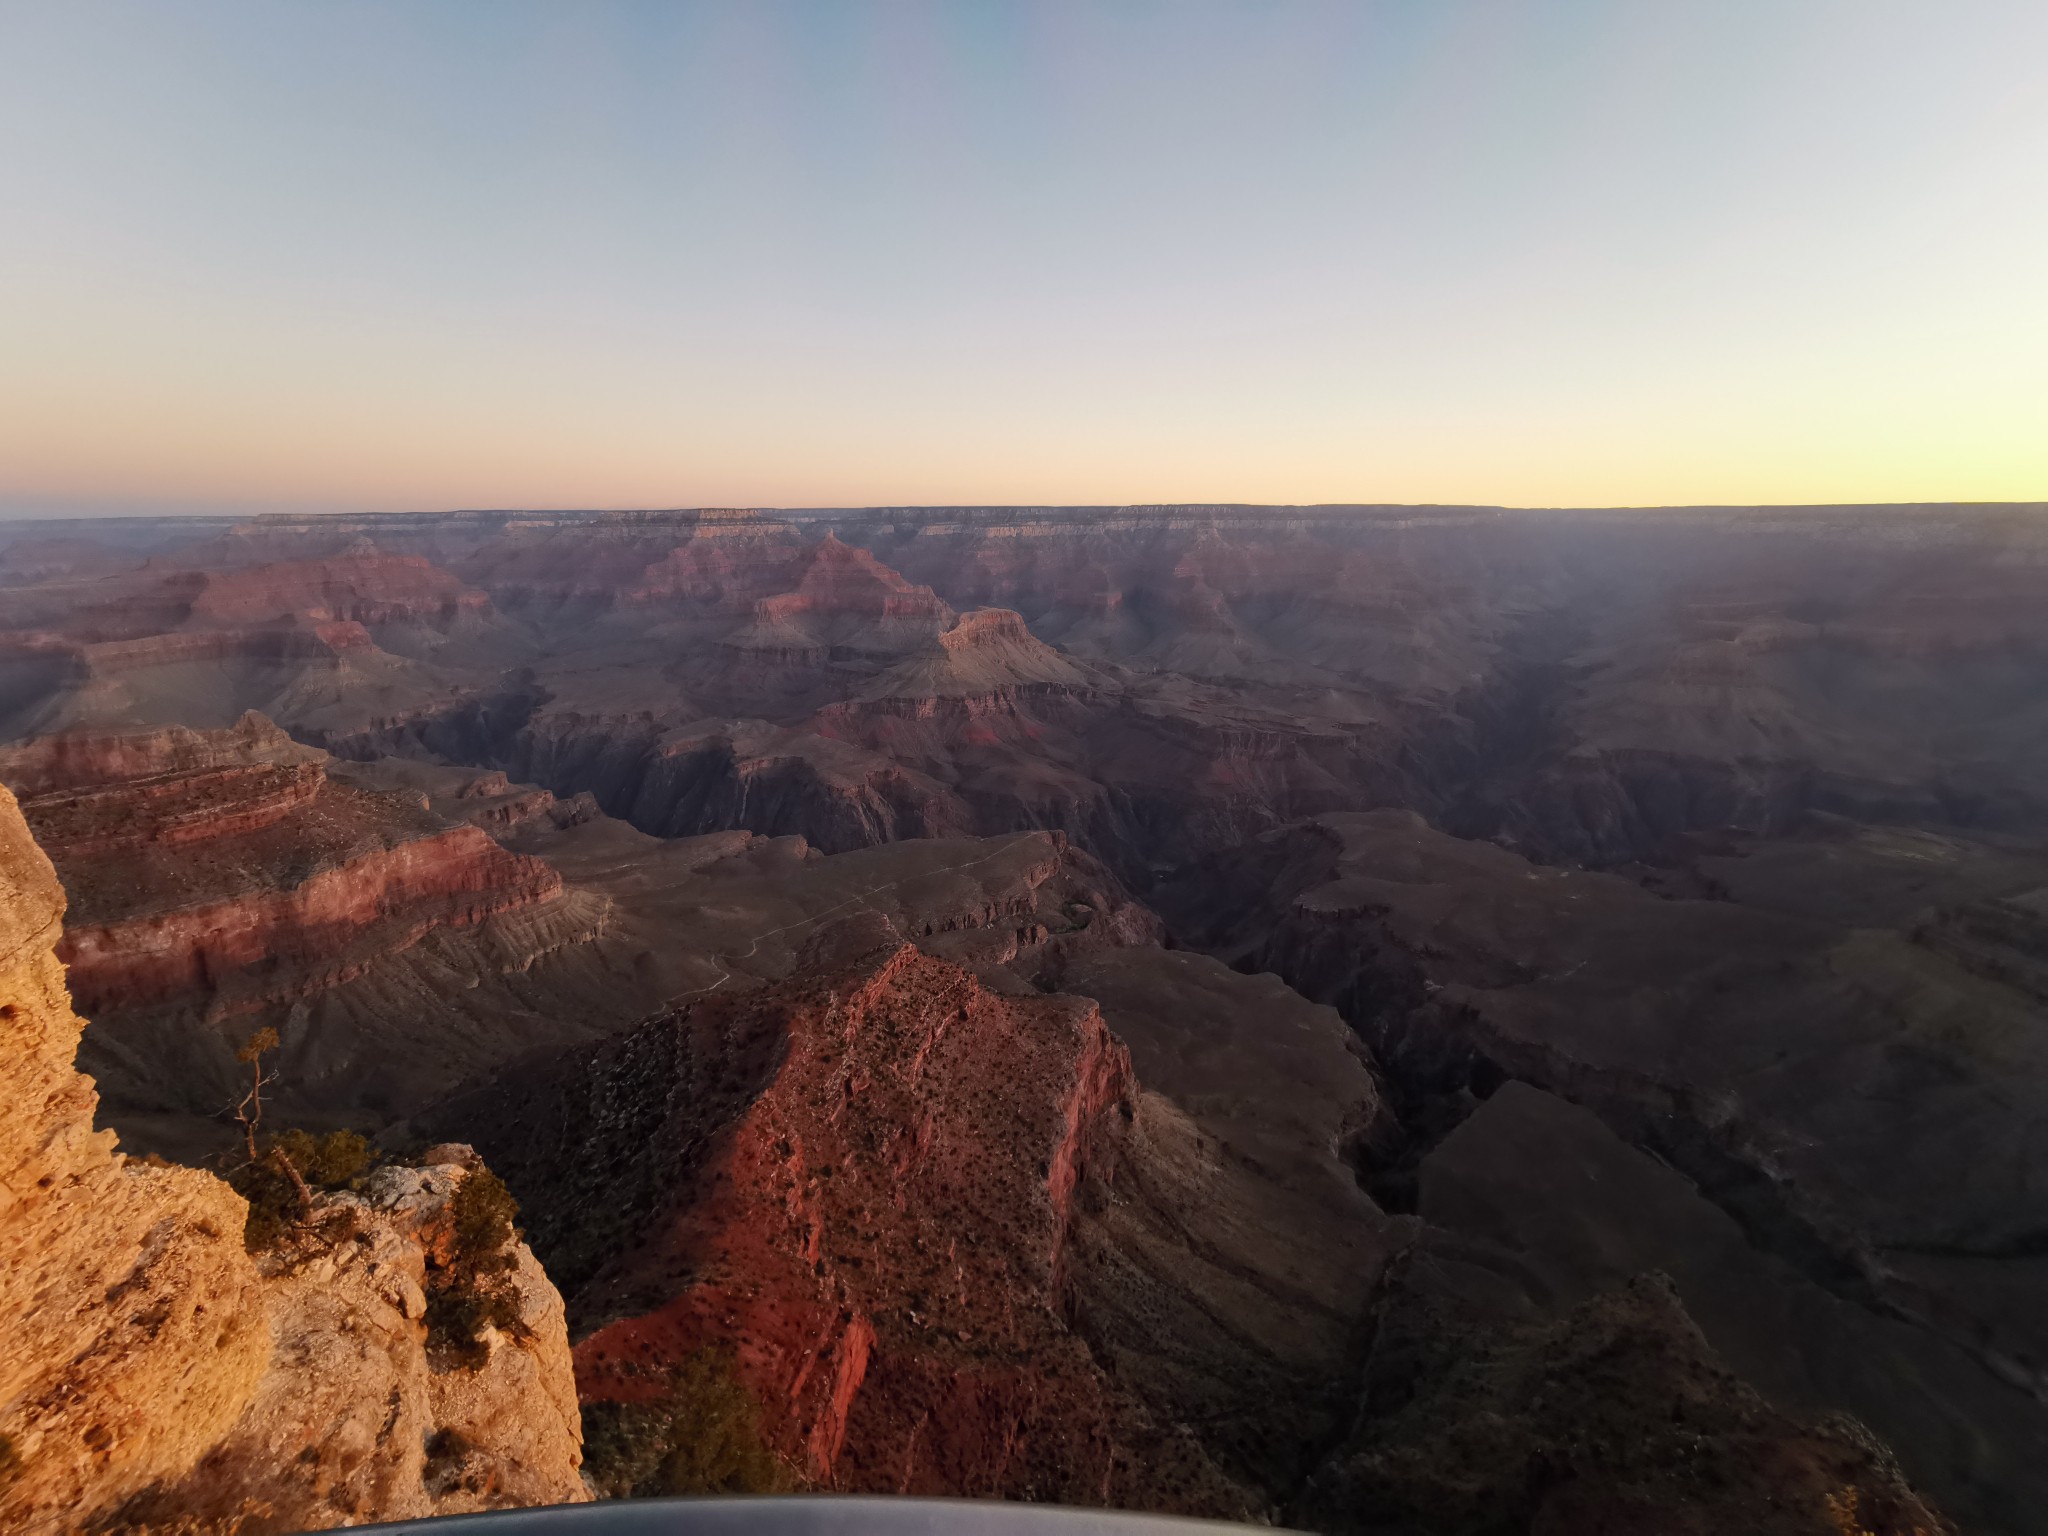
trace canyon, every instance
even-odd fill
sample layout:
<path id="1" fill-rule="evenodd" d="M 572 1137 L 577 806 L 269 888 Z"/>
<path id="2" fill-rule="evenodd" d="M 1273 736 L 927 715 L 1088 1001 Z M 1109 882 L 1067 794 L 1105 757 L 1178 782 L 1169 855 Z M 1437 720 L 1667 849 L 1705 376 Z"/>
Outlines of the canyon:
<path id="1" fill-rule="evenodd" d="M 590 1468 L 462 1375 L 471 1420 L 432 1417 L 448 1363 L 391 1349 L 418 1418 L 372 1439 L 346 1500 L 274 1487 L 249 1448 L 288 1390 L 255 1336 L 144 1394 L 213 1393 L 185 1438 L 91 1484 L 115 1524 L 267 1507 L 264 1529 L 671 1487 L 683 1444 L 632 1442 L 712 1371 L 778 1486 L 1102 1503 L 1348 1531 L 2048 1531 L 2048 1345 L 2038 1322 L 2048 1056 L 2048 506 L 1705 508 L 1651 511 L 1196 507 L 522 513 L 82 521 L 0 528 L 0 773 L 26 818 L 8 868 L 43 939 L 38 1019 L 87 1014 L 35 1047 L 88 1170 L 136 1210 L 162 1205 L 191 1295 L 295 1338 L 360 1313 L 396 1340 L 419 1321 L 372 1294 L 360 1260 L 244 1255 L 231 1191 L 249 1036 L 275 1030 L 273 1124 L 366 1134 L 390 1161 L 350 1201 L 379 1275 L 434 1263 L 431 1226 L 473 1166 L 502 1178 L 521 1208 L 522 1365 L 596 1446 Z M 20 1253 L 59 1249 L 56 1224 L 0 1214 Z"/>

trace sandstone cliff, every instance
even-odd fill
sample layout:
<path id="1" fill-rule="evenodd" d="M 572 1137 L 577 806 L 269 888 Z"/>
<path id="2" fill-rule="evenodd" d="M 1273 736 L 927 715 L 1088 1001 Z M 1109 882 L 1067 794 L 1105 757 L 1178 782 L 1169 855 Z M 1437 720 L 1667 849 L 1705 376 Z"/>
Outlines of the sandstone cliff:
<path id="1" fill-rule="evenodd" d="M 50 1532 L 185 1520 L 278 1532 L 503 1505 L 581 1499 L 580 1442 L 560 1300 L 522 1244 L 511 1252 L 517 1319 L 484 1337 L 482 1359 L 439 1357 L 427 1347 L 423 1285 L 452 1195 L 472 1171 L 461 1163 L 380 1173 L 362 1196 L 328 1195 L 288 1243 L 258 1259 L 243 1247 L 244 1201 L 210 1174 L 127 1159 L 92 1124 L 94 1085 L 70 1066 L 80 1031 L 54 950 L 65 905 L 61 888 L 7 792 L 0 789 L 0 1064 L 11 1090 L 0 1119 L 0 1522 L 15 1531 Z"/>
<path id="2" fill-rule="evenodd" d="M 476 825 L 449 824 L 407 796 L 370 792 L 327 777 L 325 754 L 301 746 L 253 712 L 231 729 L 60 733 L 0 752 L 0 779 L 22 796 L 22 811 L 66 882 L 71 909 L 60 954 L 70 968 L 72 993 L 91 1015 L 171 1004 L 196 1005 L 217 1016 L 313 995 L 442 927 L 469 927 L 501 913 L 550 901 L 562 892 L 561 878 L 542 862 L 506 852 Z"/>
<path id="3" fill-rule="evenodd" d="M 5 1445 L 0 1517 L 12 1528 L 63 1530 L 81 1513 L 185 1472 L 241 1418 L 270 1364 L 273 1350 L 259 1278 L 242 1247 L 243 1203 L 224 1184 L 199 1172 L 139 1165 L 115 1153 L 112 1135 L 92 1131 L 93 1086 L 71 1068 L 82 1023 L 73 1012 L 55 952 L 65 900 L 50 864 L 30 838 L 11 795 L 0 790 L 0 1044 L 10 1093 L 0 1128 L 0 1428 Z"/>

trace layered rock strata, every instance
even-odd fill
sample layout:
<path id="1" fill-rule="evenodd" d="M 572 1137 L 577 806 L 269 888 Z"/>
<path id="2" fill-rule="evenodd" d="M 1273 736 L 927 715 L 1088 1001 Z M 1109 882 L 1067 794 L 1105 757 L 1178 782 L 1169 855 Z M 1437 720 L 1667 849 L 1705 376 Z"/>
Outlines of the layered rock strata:
<path id="1" fill-rule="evenodd" d="M 1545 857 L 1609 863 L 1668 854 L 1676 837 L 1729 823 L 1776 835 L 1808 811 L 2010 829 L 2047 827 L 2048 722 L 2033 684 L 2048 648 L 2039 589 L 2048 564 L 2037 508 L 1931 506 L 1510 512 L 1494 508 L 1301 507 L 945 508 L 773 514 L 739 511 L 259 520 L 128 529 L 91 559 L 89 524 L 25 539 L 0 653 L 0 730 L 37 731 L 88 721 L 187 718 L 255 705 L 352 755 L 409 746 L 538 779 L 561 795 L 593 789 L 620 815 L 629 799 L 594 776 L 577 783 L 511 740 L 541 705 L 616 758 L 646 732 L 727 724 L 797 731 L 817 709 L 859 700 L 967 609 L 1001 607 L 1069 665 L 1146 681 L 1144 705 L 1098 689 L 1088 713 L 1124 717 L 1100 742 L 1058 720 L 1036 746 L 1026 730 L 995 753 L 1013 784 L 1049 767 L 1115 797 L 1150 787 L 1253 832 L 1307 813 L 1399 802 L 1468 834 L 1506 834 Z M 1173 845 L 1171 816 L 1123 815 L 1133 852 L 1094 842 L 1132 874 L 1206 850 Z M 952 669 L 927 656 L 892 699 L 948 698 Z M 1143 747 L 1171 765 L 1164 783 L 1129 784 L 1117 755 Z M 948 830 L 1003 830 L 971 788 Z M 983 767 L 947 758 L 914 770 L 949 786 Z M 867 836 L 914 835 L 915 819 L 868 818 Z M 1245 730 L 1264 709 L 1266 741 L 1246 759 Z M 1211 779 L 1233 779 L 1227 810 L 1209 810 Z M 123 549 L 157 554 L 149 571 L 123 571 Z M 834 839 L 786 816 L 770 830 Z"/>
<path id="2" fill-rule="evenodd" d="M 466 926 L 561 895 L 560 876 L 540 861 L 506 852 L 478 827 L 448 824 L 401 797 L 367 792 L 328 778 L 323 754 L 300 747 L 260 717 L 250 716 L 231 731 L 59 735 L 0 754 L 0 780 L 16 785 L 29 823 L 59 862 L 73 902 L 62 948 L 80 1004 L 93 1013 L 196 1003 L 217 1016 L 304 997 L 356 975 L 378 957 L 405 949 L 436 928 Z"/>
<path id="3" fill-rule="evenodd" d="M 431 660 L 444 652 L 459 663 L 467 641 L 499 630 L 489 597 L 418 557 L 391 557 L 357 543 L 323 558 L 238 566 L 218 547 L 201 564 L 161 556 L 137 570 L 34 584 L 8 593 L 0 636 L 0 736 L 144 725 L 226 726 L 244 711 L 256 707 L 301 729 L 380 716 L 442 700 L 463 678 Z"/>
<path id="4" fill-rule="evenodd" d="M 581 1499 L 580 1444 L 559 1298 L 522 1245 L 514 1250 L 519 1325 L 485 1340 L 485 1360 L 474 1368 L 429 1355 L 421 1285 L 449 1196 L 470 1170 L 460 1164 L 385 1174 L 364 1197 L 325 1196 L 287 1250 L 257 1261 L 243 1249 L 244 1201 L 210 1174 L 124 1158 L 93 1124 L 94 1085 L 70 1066 L 82 1023 L 72 1011 L 56 952 L 64 893 L 6 790 L 0 790 L 0 1062 L 11 1088 L 0 1130 L 0 1521 L 25 1533 L 190 1524 L 279 1532 L 513 1504 Z M 461 1445 L 460 1473 L 442 1477 L 427 1450 Z"/>

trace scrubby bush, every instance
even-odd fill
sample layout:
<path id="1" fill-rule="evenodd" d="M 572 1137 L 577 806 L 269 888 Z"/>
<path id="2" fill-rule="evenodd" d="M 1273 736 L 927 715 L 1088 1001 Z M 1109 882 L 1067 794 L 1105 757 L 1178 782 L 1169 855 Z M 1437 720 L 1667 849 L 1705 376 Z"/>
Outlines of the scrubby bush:
<path id="1" fill-rule="evenodd" d="M 321 1136 L 297 1128 L 256 1140 L 254 1158 L 228 1171 L 228 1181 L 250 1204 L 244 1234 L 246 1248 L 253 1253 L 273 1247 L 298 1226 L 308 1213 L 307 1202 L 311 1191 L 355 1190 L 375 1165 L 376 1153 L 363 1136 L 351 1130 L 338 1130 Z"/>
<path id="2" fill-rule="evenodd" d="M 672 1414 L 669 1403 L 627 1403 L 604 1401 L 583 1404 L 582 1413 L 584 1440 L 584 1472 L 603 1497 L 624 1498 L 650 1494 L 653 1475 L 667 1454 Z"/>
<path id="3" fill-rule="evenodd" d="M 584 1408 L 586 1470 L 600 1490 L 608 1497 L 772 1493 L 790 1490 L 798 1480 L 760 1435 L 760 1406 L 738 1375 L 730 1352 L 706 1346 L 688 1355 L 674 1373 L 668 1395 L 653 1403 L 592 1403 Z"/>
<path id="4" fill-rule="evenodd" d="M 487 1168 L 477 1167 L 465 1176 L 450 1203 L 457 1252 L 476 1262 L 502 1255 L 515 1236 L 515 1224 L 519 1211 L 517 1202 L 501 1179 Z"/>
<path id="5" fill-rule="evenodd" d="M 324 1190 L 353 1189 L 375 1164 L 377 1155 L 368 1141 L 355 1131 L 343 1129 L 318 1137 L 301 1130 L 288 1130 L 275 1137 L 275 1145 L 290 1157 L 308 1183 Z"/>
<path id="6" fill-rule="evenodd" d="M 510 1277 L 518 1261 L 510 1250 L 516 1239 L 517 1202 L 504 1184 L 492 1171 L 479 1167 L 467 1172 L 448 1205 L 453 1237 L 445 1261 L 429 1266 L 427 1319 L 430 1340 L 472 1366 L 486 1359 L 482 1334 L 487 1326 L 509 1333 L 520 1328 L 520 1299 Z"/>

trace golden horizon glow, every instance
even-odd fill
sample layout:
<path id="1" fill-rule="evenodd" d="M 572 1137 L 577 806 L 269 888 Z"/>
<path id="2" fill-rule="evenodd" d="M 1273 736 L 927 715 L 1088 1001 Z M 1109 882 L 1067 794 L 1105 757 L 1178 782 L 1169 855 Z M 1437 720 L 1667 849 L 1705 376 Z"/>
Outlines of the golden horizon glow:
<path id="1" fill-rule="evenodd" d="M 925 6 L 828 27 L 802 6 L 538 7 L 150 8 L 83 3 L 0 20 L 0 133 L 31 150 L 0 171 L 14 235 L 0 247 L 0 515 L 101 511 L 1254 502 L 1617 506 L 2048 500 L 2048 94 L 2037 90 L 2048 8 L 2013 4 L 1667 7 L 1457 5 L 1144 8 Z"/>

